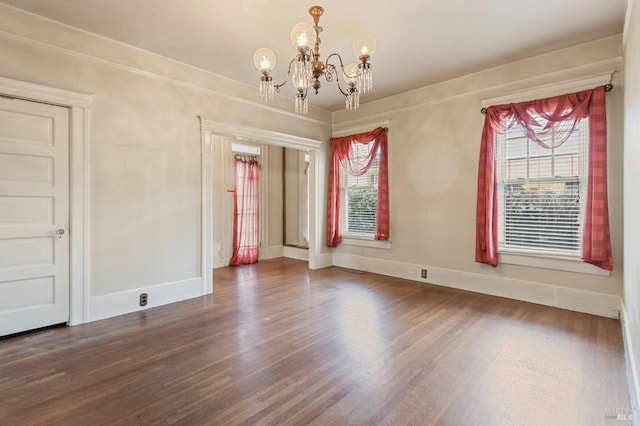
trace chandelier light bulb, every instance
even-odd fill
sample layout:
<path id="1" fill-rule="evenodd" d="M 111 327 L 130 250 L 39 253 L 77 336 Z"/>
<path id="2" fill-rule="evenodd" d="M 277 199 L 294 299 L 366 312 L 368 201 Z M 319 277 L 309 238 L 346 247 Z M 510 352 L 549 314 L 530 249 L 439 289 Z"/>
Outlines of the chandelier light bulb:
<path id="1" fill-rule="evenodd" d="M 308 52 L 313 44 L 315 43 L 315 31 L 313 27 L 310 23 L 306 22 L 299 22 L 292 27 L 290 34 L 290 40 L 294 48 L 301 52 Z"/>
<path id="2" fill-rule="evenodd" d="M 263 47 L 256 50 L 254 54 L 254 64 L 258 70 L 264 74 L 266 72 L 267 74 L 275 68 L 276 62 L 276 57 L 274 52 L 270 49 L 266 47 Z"/>
<path id="3" fill-rule="evenodd" d="M 307 41 L 307 37 L 306 33 L 302 33 L 304 32 L 297 34 L 297 46 L 306 46 L 308 45 Z"/>
<path id="4" fill-rule="evenodd" d="M 343 70 L 343 74 L 345 81 L 351 85 L 356 83 L 357 78 L 358 74 L 358 65 L 353 62 L 346 65 Z"/>
<path id="5" fill-rule="evenodd" d="M 365 56 L 369 58 L 373 56 L 376 51 L 377 47 L 377 42 L 374 36 L 370 34 L 362 34 L 357 36 L 352 45 L 353 54 L 362 61 L 361 57 Z"/>

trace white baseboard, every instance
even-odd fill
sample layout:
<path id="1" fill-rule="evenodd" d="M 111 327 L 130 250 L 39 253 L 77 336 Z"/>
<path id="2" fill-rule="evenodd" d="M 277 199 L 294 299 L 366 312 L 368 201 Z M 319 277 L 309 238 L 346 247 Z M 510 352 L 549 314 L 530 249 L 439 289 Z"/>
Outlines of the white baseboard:
<path id="1" fill-rule="evenodd" d="M 277 246 L 270 246 L 263 250 L 262 254 L 260 258 L 262 260 L 272 259 L 276 258 L 283 257 L 283 248 L 282 244 Z"/>
<path id="2" fill-rule="evenodd" d="M 221 268 L 227 266 L 229 266 L 229 261 L 228 259 L 224 259 L 220 257 L 216 256 L 213 260 L 213 266 L 212 264 L 213 269 L 217 268 Z"/>
<path id="3" fill-rule="evenodd" d="M 190 279 L 162 284 L 94 297 L 89 299 L 89 322 L 159 306 L 192 298 L 202 296 L 203 288 L 202 278 L 199 277 Z M 141 293 L 148 293 L 148 304 L 143 307 L 139 306 L 139 297 Z"/>
<path id="4" fill-rule="evenodd" d="M 625 363 L 627 370 L 627 376 L 633 422 L 634 425 L 640 425 L 640 383 L 639 370 L 640 366 L 637 362 L 637 355 L 640 355 L 640 324 L 635 324 L 632 327 L 629 322 L 634 321 L 634 317 L 627 314 L 626 306 L 623 302 L 621 305 L 621 323 L 625 352 Z"/>
<path id="5" fill-rule="evenodd" d="M 309 261 L 309 251 L 310 250 L 296 247 L 284 246 L 283 249 L 283 256 L 289 258 L 300 260 Z"/>
<path id="6" fill-rule="evenodd" d="M 333 253 L 318 253 L 315 257 L 310 258 L 309 265 L 309 269 L 315 270 L 316 269 L 320 269 L 332 266 L 333 264 Z"/>
<path id="7" fill-rule="evenodd" d="M 607 317 L 618 318 L 621 304 L 619 296 L 557 286 L 549 284 L 446 269 L 354 255 L 340 254 L 333 254 L 333 262 L 335 266 L 367 271 L 379 274 L 412 280 L 481 293 L 524 301 Z M 422 268 L 427 268 L 428 275 L 426 279 L 419 278 Z"/>
<path id="8" fill-rule="evenodd" d="M 270 246 L 265 249 L 261 250 L 259 260 L 265 260 L 282 257 L 283 255 L 283 246 Z M 229 266 L 229 259 L 225 259 L 218 255 L 213 260 L 212 268 L 215 269 Z"/>

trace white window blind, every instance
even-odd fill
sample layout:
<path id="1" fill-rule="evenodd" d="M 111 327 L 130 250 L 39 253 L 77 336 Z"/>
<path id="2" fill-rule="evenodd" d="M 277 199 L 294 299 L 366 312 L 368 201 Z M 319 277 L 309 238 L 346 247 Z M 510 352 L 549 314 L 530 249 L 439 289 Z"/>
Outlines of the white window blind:
<path id="1" fill-rule="evenodd" d="M 586 169 L 588 138 L 588 119 L 583 119 L 563 144 L 555 148 L 546 148 L 527 138 L 520 128 L 511 129 L 506 135 L 498 135 L 497 165 L 498 171 L 499 251 L 505 251 L 572 256 L 579 256 L 581 249 L 581 240 L 586 192 Z"/>
<path id="2" fill-rule="evenodd" d="M 341 194 L 342 198 L 341 209 L 342 234 L 346 236 L 373 238 L 375 232 L 379 161 L 379 153 L 377 153 L 370 168 L 366 173 L 360 176 L 350 175 L 344 167 L 341 172 L 342 181 Z M 364 163 L 366 158 L 369 154 L 373 144 L 366 145 L 355 143 L 352 148 L 352 155 L 358 163 Z"/>

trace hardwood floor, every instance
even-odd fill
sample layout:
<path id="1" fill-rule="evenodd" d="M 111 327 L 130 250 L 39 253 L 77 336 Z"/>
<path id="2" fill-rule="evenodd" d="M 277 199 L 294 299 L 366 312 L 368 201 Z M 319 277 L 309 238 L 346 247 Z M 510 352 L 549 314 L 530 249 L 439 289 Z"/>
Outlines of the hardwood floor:
<path id="1" fill-rule="evenodd" d="M 363 425 L 376 424 L 455 425 L 494 424 L 559 425 L 616 424 L 615 415 L 629 413 L 620 325 L 616 320 L 377 275 L 332 268 L 308 272 L 304 262 L 282 258 L 243 267 L 216 269 L 213 295 L 79 326 L 45 330 L 0 341 L 0 424 L 96 425 L 173 424 L 198 425 L 272 424 Z"/>

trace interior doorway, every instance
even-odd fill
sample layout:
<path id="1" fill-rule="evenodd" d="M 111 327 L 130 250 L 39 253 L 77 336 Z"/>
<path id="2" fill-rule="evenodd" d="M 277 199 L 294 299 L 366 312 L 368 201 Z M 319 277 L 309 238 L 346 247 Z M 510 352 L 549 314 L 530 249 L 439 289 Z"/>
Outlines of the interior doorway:
<path id="1" fill-rule="evenodd" d="M 202 136 L 202 202 L 203 209 L 202 216 L 202 270 L 204 293 L 211 293 L 213 288 L 213 272 L 214 260 L 219 247 L 213 242 L 213 232 L 214 226 L 225 226 L 218 218 L 214 218 L 214 204 L 220 203 L 219 194 L 214 194 L 213 185 L 217 175 L 213 169 L 214 150 L 224 149 L 224 138 L 244 143 L 252 143 L 270 147 L 285 147 L 304 150 L 309 153 L 309 227 L 308 236 L 309 243 L 308 256 L 309 268 L 314 269 L 330 265 L 330 258 L 321 252 L 320 236 L 322 227 L 317 212 L 319 206 L 324 205 L 320 195 L 324 193 L 324 181 L 319 174 L 325 161 L 325 156 L 321 149 L 322 141 L 295 136 L 242 125 L 218 122 L 200 116 Z M 284 246 L 278 247 L 283 252 Z M 282 207 L 282 199 L 278 202 Z"/>

